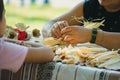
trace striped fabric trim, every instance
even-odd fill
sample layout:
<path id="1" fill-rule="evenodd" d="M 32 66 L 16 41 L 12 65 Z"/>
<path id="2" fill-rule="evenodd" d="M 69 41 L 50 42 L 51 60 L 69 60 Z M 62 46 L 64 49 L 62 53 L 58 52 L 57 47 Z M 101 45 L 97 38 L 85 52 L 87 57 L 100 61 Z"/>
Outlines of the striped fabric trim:
<path id="1" fill-rule="evenodd" d="M 1 76 L 0 80 L 36 80 L 37 78 L 37 74 L 38 66 L 39 64 L 26 63 L 24 64 L 23 65 L 19 71 L 15 73 L 9 72 L 11 71 L 3 70 L 1 72 Z"/>
<path id="2" fill-rule="evenodd" d="M 58 80 L 58 77 L 60 69 L 62 66 L 62 64 L 60 64 L 57 71 L 56 78 L 55 80 Z"/>
<path id="3" fill-rule="evenodd" d="M 23 65 L 19 71 L 15 73 L 13 73 L 9 71 L 5 70 L 1 70 L 0 73 L 0 80 L 52 80 L 50 79 L 54 80 L 58 80 L 58 76 L 60 79 L 59 75 L 60 77 L 60 73 L 62 74 L 63 70 L 62 72 L 60 71 L 65 69 L 63 69 L 64 66 L 66 70 L 67 68 L 68 67 L 62 64 L 58 64 L 60 65 L 56 66 L 58 65 L 54 62 L 47 62 L 49 63 L 35 64 L 31 63 L 27 63 L 23 64 Z M 89 80 L 87 79 L 92 80 L 120 80 L 120 72 L 113 71 L 102 69 L 93 68 L 82 66 L 75 66 L 73 70 L 73 76 L 72 76 L 74 80 L 82 80 L 80 79 L 84 80 L 82 79 L 87 80 L 85 79 Z M 93 78 L 88 78 L 88 77 L 92 77 Z M 55 74 L 52 73 L 54 72 Z M 57 69 L 56 67 L 57 66 Z"/>
<path id="4" fill-rule="evenodd" d="M 6 70 L 2 70 L 1 73 L 1 79 L 0 80 L 11 80 L 11 75 L 12 73 L 11 72 Z"/>
<path id="5" fill-rule="evenodd" d="M 79 69 L 78 65 L 77 64 L 75 71 L 74 80 L 76 80 L 77 76 L 78 69 Z"/>
<path id="6" fill-rule="evenodd" d="M 0 80 L 1 80 L 1 69 L 0 71 Z"/>
<path id="7" fill-rule="evenodd" d="M 1 80 L 1 69 L 0 71 L 0 80 Z"/>
<path id="8" fill-rule="evenodd" d="M 95 80 L 97 70 L 96 72 L 95 70 L 93 80 Z"/>

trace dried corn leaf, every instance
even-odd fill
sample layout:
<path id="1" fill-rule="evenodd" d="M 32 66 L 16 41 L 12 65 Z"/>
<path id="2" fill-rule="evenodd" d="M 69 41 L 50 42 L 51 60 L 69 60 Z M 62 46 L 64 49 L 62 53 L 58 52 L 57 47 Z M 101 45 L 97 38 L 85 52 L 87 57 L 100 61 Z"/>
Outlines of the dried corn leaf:
<path id="1" fill-rule="evenodd" d="M 120 63 L 120 56 L 118 57 L 112 58 L 97 66 L 100 67 L 105 67 L 109 66 L 116 65 L 116 63 Z M 118 66 L 119 68 L 120 70 L 120 66 Z"/>
<path id="2" fill-rule="evenodd" d="M 113 64 L 114 65 L 105 66 L 106 69 L 116 70 L 120 70 L 120 61 Z"/>
<path id="3" fill-rule="evenodd" d="M 48 37 L 50 38 L 46 38 L 41 42 L 46 45 L 51 46 L 59 44 L 63 44 L 64 43 L 60 40 L 62 39 L 56 39 L 52 37 Z"/>
<path id="4" fill-rule="evenodd" d="M 95 28 L 99 28 L 100 26 L 104 26 L 104 24 L 103 24 L 105 20 L 104 20 L 100 22 L 84 22 L 84 27 L 90 29 Z"/>
<path id="5" fill-rule="evenodd" d="M 82 51 L 80 52 L 87 53 L 91 53 L 96 52 L 94 53 L 106 52 L 108 50 L 106 48 L 94 47 L 91 48 L 87 47 L 80 47 L 78 48 Z"/>
<path id="6" fill-rule="evenodd" d="M 94 57 L 94 58 L 88 63 L 93 66 L 96 64 L 100 64 L 112 58 L 118 57 L 119 56 L 117 52 L 119 51 L 107 51 L 109 52 L 99 53 L 99 55 L 95 56 Z"/>
<path id="7" fill-rule="evenodd" d="M 84 17 L 80 17 L 72 16 L 74 18 L 71 20 L 74 20 L 80 23 L 81 25 L 82 23 L 84 27 L 90 29 L 95 28 L 99 28 L 100 26 L 104 26 L 104 24 L 102 24 L 106 21 L 102 18 L 100 19 L 96 19 L 90 20 L 90 21 L 85 19 Z M 99 21 L 99 22 L 96 21 L 100 20 Z"/>

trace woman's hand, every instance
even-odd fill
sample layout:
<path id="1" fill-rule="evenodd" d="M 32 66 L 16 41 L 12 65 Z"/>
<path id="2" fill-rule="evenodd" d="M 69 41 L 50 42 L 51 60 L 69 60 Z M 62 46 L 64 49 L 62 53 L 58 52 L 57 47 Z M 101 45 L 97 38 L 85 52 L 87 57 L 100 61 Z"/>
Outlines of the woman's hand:
<path id="1" fill-rule="evenodd" d="M 51 31 L 51 35 L 56 38 L 58 38 L 62 36 L 61 31 L 62 29 L 68 26 L 68 25 L 67 21 L 60 21 L 55 23 L 54 23 L 52 28 Z"/>
<path id="2" fill-rule="evenodd" d="M 71 44 L 75 44 L 80 43 L 89 42 L 91 39 L 91 32 L 92 34 L 91 29 L 87 29 L 82 27 L 83 26 L 70 26 L 68 27 L 67 27 L 63 29 L 62 29 L 61 33 L 63 38 L 65 39 L 63 40 Z"/>

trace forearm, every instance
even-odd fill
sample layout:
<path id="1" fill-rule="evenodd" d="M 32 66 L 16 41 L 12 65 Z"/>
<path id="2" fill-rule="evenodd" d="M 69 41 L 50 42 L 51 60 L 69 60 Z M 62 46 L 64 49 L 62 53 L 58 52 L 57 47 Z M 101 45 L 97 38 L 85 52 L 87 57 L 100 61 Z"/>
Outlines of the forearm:
<path id="1" fill-rule="evenodd" d="M 44 46 L 45 47 L 33 48 L 29 48 L 28 53 L 26 57 L 25 62 L 31 62 L 36 63 L 45 62 L 52 61 L 52 60 L 54 56 L 54 52 L 53 54 L 52 49 L 49 48 Z"/>
<path id="2" fill-rule="evenodd" d="M 97 39 L 96 40 L 96 44 L 98 44 L 106 48 L 111 49 L 120 49 L 120 33 L 108 32 L 102 31 L 98 31 Z"/>

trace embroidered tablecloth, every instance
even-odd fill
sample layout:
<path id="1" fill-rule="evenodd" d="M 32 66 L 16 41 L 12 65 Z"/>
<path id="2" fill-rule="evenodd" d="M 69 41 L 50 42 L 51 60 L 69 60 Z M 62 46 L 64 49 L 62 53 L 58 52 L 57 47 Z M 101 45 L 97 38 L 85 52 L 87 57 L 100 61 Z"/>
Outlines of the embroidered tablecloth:
<path id="1" fill-rule="evenodd" d="M 71 65 L 59 63 L 50 62 L 50 63 L 43 64 L 39 65 L 38 74 L 37 76 L 39 77 L 36 79 L 41 80 L 120 80 L 120 73 L 119 71 L 115 71 L 103 69 L 100 69 L 91 67 L 76 65 Z"/>
<path id="2" fill-rule="evenodd" d="M 89 67 L 77 65 L 70 65 L 58 63 L 53 62 L 49 62 L 47 63 L 37 64 L 29 63 L 25 63 L 17 73 L 13 73 L 9 71 L 5 70 L 0 71 L 0 80 L 120 80 L 120 72 L 118 71 L 114 71 L 103 69 L 101 69 Z"/>

